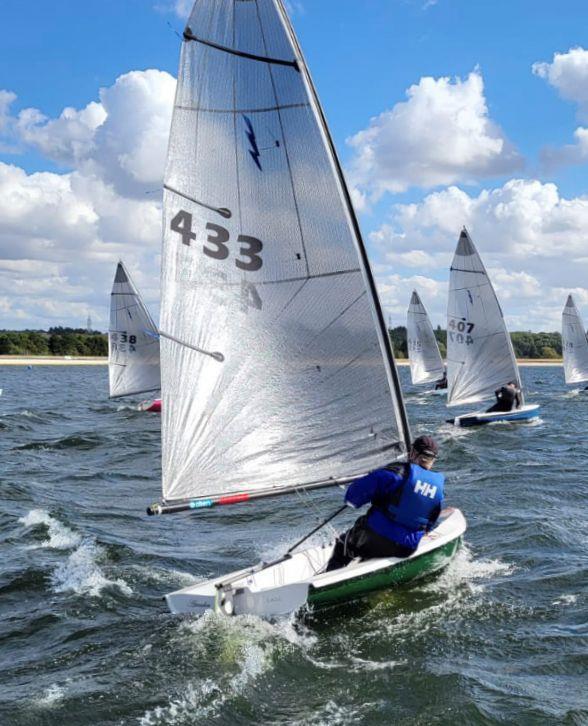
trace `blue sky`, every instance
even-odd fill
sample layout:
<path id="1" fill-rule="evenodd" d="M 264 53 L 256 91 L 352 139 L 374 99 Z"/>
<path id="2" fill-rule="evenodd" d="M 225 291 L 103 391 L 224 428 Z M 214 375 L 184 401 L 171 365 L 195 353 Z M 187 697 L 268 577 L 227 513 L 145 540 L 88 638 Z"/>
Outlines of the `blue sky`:
<path id="1" fill-rule="evenodd" d="M 436 322 L 442 323 L 447 267 L 461 224 L 467 223 L 489 268 L 496 269 L 496 283 L 512 328 L 556 329 L 567 284 L 588 315 L 588 243 L 582 248 L 582 235 L 588 216 L 584 209 L 588 147 L 574 140 L 574 132 L 588 122 L 588 55 L 569 56 L 570 49 L 588 47 L 588 5 L 584 2 L 539 3 L 528 0 L 486 2 L 406 0 L 290 0 L 291 15 L 352 186 L 358 189 L 363 230 L 368 242 L 386 310 L 395 322 L 402 323 L 410 289 L 417 285 Z M 73 172 L 76 189 L 67 189 L 68 201 L 88 219 L 101 215 L 87 184 L 82 199 L 78 192 L 80 179 L 101 174 L 99 194 L 106 200 L 113 177 L 87 160 L 55 149 L 55 132 L 46 125 L 68 107 L 81 111 L 129 72 L 155 69 L 176 76 L 182 27 L 181 0 L 87 0 L 83 3 L 3 0 L 0 4 L 0 88 L 15 95 L 0 127 L 0 163 L 22 170 L 32 186 L 30 175 L 42 171 L 55 176 L 38 181 L 39 200 L 46 183 L 58 188 Z M 91 238 L 94 276 L 74 265 L 75 243 L 66 240 L 72 233 L 65 219 L 62 238 L 57 223 L 50 239 L 26 244 L 19 258 L 9 206 L 0 203 L 0 311 L 7 327 L 21 328 L 80 323 L 90 311 L 98 326 L 105 327 L 110 268 L 123 246 L 123 224 L 108 220 L 109 237 Z M 497 139 L 507 142 L 513 153 L 491 152 L 481 161 L 470 148 L 449 174 L 438 171 L 433 130 L 418 148 L 423 149 L 420 166 L 429 165 L 433 173 L 421 175 L 390 168 L 402 160 L 402 139 L 390 139 L 407 128 L 390 117 L 369 137 L 373 150 L 390 158 L 377 169 L 360 162 L 368 137 L 355 136 L 370 129 L 370 120 L 407 102 L 407 88 L 419 86 L 417 96 L 442 106 L 437 119 L 440 147 L 465 132 L 455 121 L 454 97 L 471 73 L 475 75 L 459 104 L 479 104 L 472 117 L 480 125 L 481 144 Z M 158 228 L 138 239 L 129 263 L 153 307 L 157 302 Z M 569 238 L 574 240 L 574 277 L 556 273 L 559 251 Z M 18 114 L 32 107 L 45 117 L 25 127 Z M 4 173 L 9 190 L 26 182 L 13 171 Z M 155 173 L 144 177 L 145 187 L 158 188 Z M 409 204 L 416 205 L 416 218 L 430 220 L 423 226 L 410 215 Z M 509 222 L 503 220 L 501 204 L 509 204 Z M 555 53 L 562 55 L 561 74 L 554 65 Z M 542 220 L 531 235 L 524 226 Z M 434 79 L 428 89 L 419 85 L 423 78 Z M 38 264 L 48 261 L 46 280 Z M 449 80 L 443 91 L 438 81 L 446 76 Z M 54 306 L 34 298 L 54 298 Z M 550 65 L 533 72 L 536 62 Z M 407 107 L 411 119 L 420 111 Z M 545 162 L 550 147 L 552 163 Z M 526 182 L 513 187 L 512 179 Z"/>

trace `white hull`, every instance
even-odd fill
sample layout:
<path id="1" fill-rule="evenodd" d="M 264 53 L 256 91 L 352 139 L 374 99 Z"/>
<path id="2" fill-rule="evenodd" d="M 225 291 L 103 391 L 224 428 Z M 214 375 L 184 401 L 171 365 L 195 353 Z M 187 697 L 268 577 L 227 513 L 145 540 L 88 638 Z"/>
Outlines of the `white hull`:
<path id="1" fill-rule="evenodd" d="M 253 614 L 264 617 L 278 616 L 294 612 L 310 601 L 328 600 L 328 592 L 333 592 L 335 585 L 352 584 L 355 593 L 376 589 L 370 582 L 370 577 L 386 573 L 391 581 L 402 582 L 403 578 L 394 574 L 395 568 L 403 567 L 406 571 L 406 564 L 425 555 L 429 555 L 460 538 L 466 530 L 466 521 L 458 509 L 444 509 L 436 528 L 423 537 L 416 551 L 408 558 L 380 558 L 363 561 L 355 560 L 345 567 L 328 573 L 323 572 L 332 552 L 333 545 L 314 547 L 301 551 L 290 558 L 258 572 L 253 572 L 249 568 L 196 584 L 168 594 L 166 598 L 169 609 L 174 614 L 201 613 L 209 609 L 215 609 L 226 614 Z M 423 566 L 416 576 L 422 576 L 440 568 L 431 561 L 427 567 L 422 557 Z M 414 575 L 403 579 L 414 579 Z M 223 583 L 231 583 L 224 588 Z"/>

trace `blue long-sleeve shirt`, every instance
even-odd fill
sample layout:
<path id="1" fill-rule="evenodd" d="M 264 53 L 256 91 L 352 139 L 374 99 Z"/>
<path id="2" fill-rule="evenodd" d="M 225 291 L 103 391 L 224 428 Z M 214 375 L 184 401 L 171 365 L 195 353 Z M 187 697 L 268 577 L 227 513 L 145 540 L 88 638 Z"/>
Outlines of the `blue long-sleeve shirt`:
<path id="1" fill-rule="evenodd" d="M 405 482 L 405 470 L 402 466 L 398 471 L 386 469 L 378 469 L 350 484 L 345 495 L 345 502 L 354 508 L 358 508 L 368 504 L 386 503 L 391 497 Z M 392 520 L 382 509 L 372 506 L 367 515 L 367 526 L 378 534 L 406 547 L 416 549 L 424 533 L 423 529 L 417 525 L 413 528 Z M 441 509 L 440 502 L 433 507 L 431 522 L 436 521 Z"/>

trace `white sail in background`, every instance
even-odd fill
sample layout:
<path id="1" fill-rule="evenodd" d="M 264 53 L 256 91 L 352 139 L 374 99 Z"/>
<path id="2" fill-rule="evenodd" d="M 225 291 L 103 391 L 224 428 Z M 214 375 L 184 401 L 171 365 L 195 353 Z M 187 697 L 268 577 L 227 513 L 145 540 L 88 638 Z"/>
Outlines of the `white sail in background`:
<path id="1" fill-rule="evenodd" d="M 407 343 L 412 383 L 419 384 L 437 381 L 443 377 L 445 368 L 428 314 L 417 292 L 413 290 L 407 314 Z"/>
<path id="2" fill-rule="evenodd" d="M 448 405 L 458 405 L 477 402 L 494 397 L 494 391 L 512 380 L 521 388 L 520 377 L 510 337 L 505 325 L 503 314 L 491 282 L 473 242 L 464 228 L 460 236 L 450 270 L 450 283 L 448 309 L 447 348 Z"/>
<path id="3" fill-rule="evenodd" d="M 158 331 L 127 271 L 122 262 L 118 262 L 111 295 L 109 339 L 109 385 L 111 398 L 144 393 L 160 389 L 160 363 Z"/>
<path id="4" fill-rule="evenodd" d="M 588 341 L 583 321 L 570 293 L 562 314 L 562 342 L 565 382 L 569 384 L 588 381 Z"/>
<path id="5" fill-rule="evenodd" d="M 303 59 L 280 0 L 199 0 L 194 6 L 184 36 L 164 187 L 164 234 L 161 301 L 163 493 L 167 501 L 213 494 L 297 486 L 364 473 L 403 455 L 409 434 L 386 330 L 348 193 Z"/>

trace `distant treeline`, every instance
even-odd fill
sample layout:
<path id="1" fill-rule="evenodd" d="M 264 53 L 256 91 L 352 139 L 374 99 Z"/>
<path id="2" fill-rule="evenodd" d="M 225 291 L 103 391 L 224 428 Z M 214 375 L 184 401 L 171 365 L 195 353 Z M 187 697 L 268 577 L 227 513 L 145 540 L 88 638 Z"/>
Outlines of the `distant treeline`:
<path id="1" fill-rule="evenodd" d="M 561 334 L 557 332 L 550 333 L 512 332 L 511 337 L 516 357 L 521 358 L 551 359 L 562 357 L 562 347 Z M 390 337 L 396 357 L 407 357 L 406 327 L 400 326 L 389 330 Z M 447 336 L 445 331 L 438 327 L 434 332 L 439 345 L 441 356 L 446 357 L 446 342 Z"/>
<path id="2" fill-rule="evenodd" d="M 68 356 L 108 356 L 108 335 L 95 331 L 89 332 L 83 329 L 56 327 L 45 331 L 32 330 L 18 331 L 0 331 L 0 355 Z"/>
<path id="3" fill-rule="evenodd" d="M 55 327 L 45 331 L 0 331 L 0 355 L 108 356 L 108 335 L 95 331 L 89 332 L 83 329 Z M 559 358 L 562 354 L 561 333 L 551 333 L 513 332 L 511 336 L 516 356 L 520 358 Z M 407 357 L 406 327 L 400 326 L 388 330 L 396 356 Z M 435 332 L 442 357 L 446 356 L 446 332 L 438 327 Z"/>

